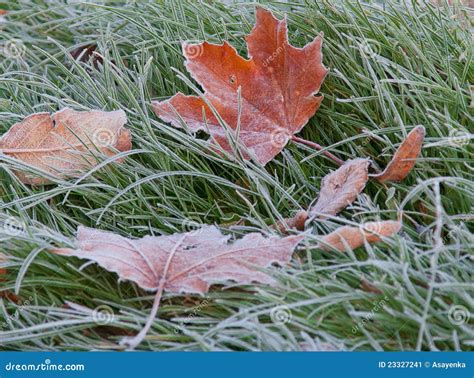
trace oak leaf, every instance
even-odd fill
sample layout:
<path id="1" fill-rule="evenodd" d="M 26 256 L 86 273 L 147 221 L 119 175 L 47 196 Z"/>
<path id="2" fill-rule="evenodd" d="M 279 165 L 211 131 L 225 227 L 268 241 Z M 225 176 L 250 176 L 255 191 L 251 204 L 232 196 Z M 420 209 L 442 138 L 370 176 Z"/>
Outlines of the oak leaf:
<path id="1" fill-rule="evenodd" d="M 145 290 L 157 291 L 154 307 L 148 323 L 134 339 L 125 341 L 126 345 L 133 349 L 143 339 L 158 309 L 163 290 L 175 293 L 206 293 L 212 284 L 225 282 L 231 280 L 241 284 L 256 282 L 271 284 L 275 283 L 274 279 L 261 270 L 274 263 L 285 264 L 289 261 L 296 246 L 305 236 L 290 236 L 283 238 L 276 236 L 266 238 L 258 233 L 252 233 L 237 241 L 229 243 L 230 236 L 223 235 L 215 226 L 206 226 L 191 232 L 166 236 L 147 236 L 141 239 L 133 240 L 112 233 L 84 227 L 79 227 L 76 242 L 76 248 L 60 248 L 52 251 L 58 254 L 77 257 L 94 261 L 107 270 L 117 273 L 120 279 L 133 281 Z"/>
<path id="2" fill-rule="evenodd" d="M 402 181 L 411 171 L 415 164 L 418 156 L 420 154 L 425 134 L 425 128 L 422 126 L 417 126 L 408 134 L 406 139 L 401 144 L 395 153 L 392 159 L 383 172 L 379 174 L 372 175 L 376 180 L 382 183 L 389 181 L 398 182 Z"/>
<path id="3" fill-rule="evenodd" d="M 322 238 L 318 248 L 325 250 L 330 250 L 335 249 L 342 252 L 348 249 L 354 249 L 364 245 L 365 242 L 374 243 L 381 241 L 381 237 L 389 237 L 399 232 L 401 228 L 401 221 L 379 221 L 377 222 L 370 222 L 364 223 L 357 227 L 351 226 L 343 226 L 338 228 L 334 231 Z"/>
<path id="4" fill-rule="evenodd" d="M 125 112 L 121 110 L 108 112 L 94 110 L 82 112 L 66 108 L 52 115 L 48 113 L 38 113 L 30 115 L 20 122 L 12 126 L 0 139 L 0 152 L 19 160 L 27 166 L 38 168 L 54 177 L 61 178 L 78 177 L 91 167 L 97 164 L 97 160 L 93 155 L 93 151 L 99 151 L 108 156 L 114 156 L 115 150 L 124 151 L 131 149 L 131 133 L 124 126 L 127 121 Z M 36 176 L 22 172 L 15 172 L 20 180 L 27 184 L 38 185 L 50 183 L 48 177 Z"/>
<path id="5" fill-rule="evenodd" d="M 309 210 L 310 216 L 324 217 L 324 215 L 335 215 L 355 200 L 357 196 L 364 188 L 368 180 L 368 174 L 369 160 L 365 159 L 354 159 L 347 162 L 335 171 L 329 174 L 322 179 L 321 187 L 318 199 L 314 206 Z"/>
<path id="6" fill-rule="evenodd" d="M 192 133 L 202 130 L 210 134 L 212 139 L 226 151 L 233 152 L 226 130 L 212 111 L 209 104 L 215 109 L 229 127 L 233 137 L 255 155 L 259 162 L 266 164 L 279 154 L 293 135 L 299 132 L 319 108 L 323 96 L 316 96 L 328 71 L 322 64 L 322 55 L 321 51 L 322 37 L 319 36 L 302 48 L 293 47 L 288 42 L 286 19 L 280 21 L 273 16 L 271 12 L 257 7 L 256 14 L 256 23 L 250 35 L 246 37 L 249 60 L 238 55 L 237 50 L 227 42 L 217 45 L 206 42 L 198 44 L 183 44 L 184 55 L 187 59 L 186 68 L 205 91 L 204 98 L 179 93 L 166 101 L 153 103 L 153 109 L 159 117 L 177 127 L 181 127 L 184 120 Z M 243 151 L 244 157 L 248 159 L 249 155 Z"/>

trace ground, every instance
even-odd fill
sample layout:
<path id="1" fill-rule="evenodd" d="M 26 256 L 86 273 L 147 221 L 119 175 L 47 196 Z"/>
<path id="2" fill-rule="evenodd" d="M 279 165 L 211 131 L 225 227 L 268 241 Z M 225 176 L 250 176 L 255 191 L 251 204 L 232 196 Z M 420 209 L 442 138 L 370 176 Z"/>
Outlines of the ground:
<path id="1" fill-rule="evenodd" d="M 320 109 L 298 136 L 322 145 L 342 159 L 369 157 L 377 167 L 384 167 L 405 135 L 417 125 L 423 125 L 427 132 L 422 153 L 412 173 L 401 183 L 370 183 L 358 200 L 335 218 L 307 225 L 307 236 L 289 266 L 268 269 L 278 282 L 275 286 L 226 284 L 213 287 L 206 297 L 166 294 L 154 324 L 139 350 L 472 350 L 474 344 L 473 313 L 473 249 L 472 222 L 473 196 L 472 138 L 473 82 L 472 21 L 466 8 L 384 2 L 367 4 L 345 1 L 263 2 L 280 18 L 287 14 L 291 43 L 300 47 L 324 31 L 323 62 L 330 71 L 320 91 L 325 97 Z M 244 37 L 254 25 L 255 3 L 180 1 L 100 1 L 84 4 L 78 1 L 8 1 L 7 22 L 0 23 L 0 135 L 28 114 L 70 107 L 79 110 L 125 110 L 133 137 L 133 149 L 121 165 L 107 165 L 78 180 L 61 180 L 44 188 L 22 185 L 13 172 L 18 163 L 0 153 L 0 250 L 6 257 L 0 264 L 7 270 L 0 283 L 4 294 L 0 297 L 1 348 L 8 350 L 114 350 L 123 336 L 136 334 L 144 325 L 154 296 L 96 266 L 48 252 L 52 247 L 72 244 L 78 225 L 94 227 L 132 237 L 188 231 L 204 223 L 213 224 L 237 237 L 253 231 L 276 233 L 270 226 L 301 209 L 307 209 L 317 196 L 321 178 L 338 167 L 321 153 L 291 142 L 275 160 L 264 167 L 255 162 L 237 161 L 212 153 L 203 134 L 196 137 L 160 121 L 151 110 L 150 101 L 167 99 L 178 91 L 189 93 L 201 90 L 185 71 L 180 41 L 228 41 L 246 56 Z M 324 252 L 316 247 L 319 239 L 338 226 L 372 220 L 393 219 L 403 210 L 403 232 L 383 242 L 345 252 Z M 70 52 L 88 44 L 97 44 L 98 57 L 75 61 Z M 66 306 L 69 301 L 85 307 Z"/>

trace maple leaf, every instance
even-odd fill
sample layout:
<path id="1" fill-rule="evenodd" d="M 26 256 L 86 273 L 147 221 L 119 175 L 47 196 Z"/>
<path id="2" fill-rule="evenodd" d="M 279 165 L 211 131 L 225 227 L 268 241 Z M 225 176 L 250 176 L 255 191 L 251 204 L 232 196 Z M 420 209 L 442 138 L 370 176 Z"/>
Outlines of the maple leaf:
<path id="1" fill-rule="evenodd" d="M 257 7 L 256 14 L 256 23 L 250 35 L 246 37 L 249 60 L 238 55 L 237 50 L 227 42 L 217 45 L 206 42 L 199 44 L 183 44 L 183 52 L 187 59 L 186 68 L 205 91 L 204 98 L 189 96 L 179 93 L 166 101 L 153 103 L 153 110 L 161 118 L 179 128 L 184 120 L 192 133 L 201 130 L 208 132 L 213 140 L 228 152 L 233 151 L 227 133 L 231 132 L 234 138 L 251 151 L 262 164 L 268 163 L 283 149 L 292 136 L 300 131 L 320 106 L 323 96 L 316 96 L 328 71 L 322 64 L 322 55 L 321 51 L 322 37 L 319 36 L 302 48 L 293 47 L 288 42 L 286 19 L 280 21 L 269 11 Z M 208 104 L 216 110 L 231 130 L 227 131 L 220 123 Z M 239 113 L 239 91 L 240 89 L 241 108 Z M 244 151 L 244 158 L 250 157 Z"/>
<path id="2" fill-rule="evenodd" d="M 314 216 L 335 215 L 356 199 L 358 194 L 363 190 L 368 180 L 368 173 L 369 159 L 355 159 L 348 161 L 335 171 L 326 176 L 322 180 L 321 187 L 318 199 L 314 206 L 309 210 L 310 216 Z"/>
<path id="3" fill-rule="evenodd" d="M 335 249 L 342 252 L 348 249 L 354 249 L 364 245 L 364 242 L 375 243 L 381 240 L 381 237 L 386 237 L 391 236 L 399 232 L 401 228 L 401 221 L 380 221 L 378 222 L 370 222 L 364 223 L 357 227 L 351 226 L 343 226 L 338 228 L 334 231 L 322 238 L 318 247 L 324 250 L 328 250 Z"/>
<path id="4" fill-rule="evenodd" d="M 408 134 L 406 139 L 401 144 L 395 153 L 392 159 L 383 172 L 379 174 L 372 175 L 376 180 L 382 183 L 384 182 L 391 181 L 397 182 L 401 181 L 410 173 L 416 162 L 417 157 L 420 154 L 425 134 L 425 128 L 422 126 L 417 126 Z"/>
<path id="5" fill-rule="evenodd" d="M 0 138 L 0 153 L 14 157 L 26 165 L 40 169 L 53 176 L 59 178 L 78 177 L 89 168 L 97 163 L 97 159 L 91 154 L 84 154 L 84 152 L 98 150 L 108 156 L 114 156 L 114 150 L 123 151 L 131 149 L 131 135 L 129 130 L 123 127 L 127 120 L 123 110 L 109 112 L 95 111 L 80 112 L 66 108 L 52 115 L 48 113 L 38 113 L 28 116 L 21 122 L 15 124 Z M 20 180 L 27 184 L 37 185 L 46 184 L 50 182 L 47 178 L 34 176 L 21 172 L 15 172 Z"/>
<path id="6" fill-rule="evenodd" d="M 215 226 L 207 226 L 187 233 L 175 234 L 168 236 L 149 236 L 136 240 L 129 239 L 112 233 L 79 226 L 76 242 L 76 249 L 60 248 L 52 251 L 58 254 L 88 259 L 97 263 L 104 268 L 117 274 L 122 279 L 133 281 L 145 290 L 157 291 L 152 312 L 147 324 L 137 336 L 131 340 L 125 340 L 125 344 L 132 349 L 143 339 L 152 323 L 158 309 L 163 290 L 175 293 L 206 293 L 212 284 L 232 280 L 241 284 L 248 284 L 254 282 L 269 284 L 275 283 L 274 279 L 260 270 L 274 263 L 284 264 L 289 262 L 294 249 L 304 236 L 290 236 L 283 238 L 276 236 L 266 238 L 258 233 L 251 233 L 231 244 L 229 242 L 230 236 L 223 235 Z"/>

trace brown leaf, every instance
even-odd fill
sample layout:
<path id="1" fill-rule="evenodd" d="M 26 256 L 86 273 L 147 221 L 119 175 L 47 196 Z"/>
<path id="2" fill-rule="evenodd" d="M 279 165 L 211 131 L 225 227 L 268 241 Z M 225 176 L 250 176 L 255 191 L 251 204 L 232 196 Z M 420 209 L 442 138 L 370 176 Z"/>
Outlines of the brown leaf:
<path id="1" fill-rule="evenodd" d="M 0 140 L 0 152 L 20 160 L 26 165 L 40 169 L 58 178 L 78 177 L 91 167 L 97 164 L 97 160 L 92 153 L 98 150 L 107 156 L 111 156 L 115 154 L 114 150 L 125 151 L 131 149 L 131 133 L 123 126 L 127 121 L 125 113 L 121 110 L 112 112 L 96 111 L 80 112 L 66 108 L 52 115 L 48 113 L 39 113 L 28 116 L 23 121 L 13 125 L 10 129 Z M 21 172 L 17 172 L 18 177 L 26 184 L 39 185 L 50 182 L 46 177 L 35 176 Z"/>
<path id="2" fill-rule="evenodd" d="M 292 229 L 303 231 L 305 227 L 305 223 L 308 218 L 308 214 L 305 210 L 300 210 L 294 216 L 290 218 L 286 218 L 282 221 L 277 222 L 274 226 L 274 228 L 283 233 L 284 233 Z"/>
<path id="3" fill-rule="evenodd" d="M 389 181 L 397 182 L 401 181 L 409 174 L 416 162 L 416 160 L 421 150 L 425 134 L 425 128 L 422 126 L 417 126 L 408 134 L 406 138 L 399 147 L 390 162 L 382 173 L 371 176 L 381 183 Z"/>
<path id="4" fill-rule="evenodd" d="M 359 227 L 345 226 L 339 228 L 322 238 L 322 242 L 318 245 L 320 249 L 327 250 L 335 249 L 342 252 L 348 248 L 351 249 L 355 249 L 361 246 L 366 242 L 371 243 L 375 243 L 381 240 L 381 237 L 388 237 L 398 233 L 401 228 L 401 222 L 397 221 L 381 221 L 379 222 L 369 222 L 361 224 Z"/>
<path id="5" fill-rule="evenodd" d="M 250 150 L 262 164 L 266 164 L 279 154 L 294 134 L 299 132 L 319 108 L 323 96 L 316 96 L 328 70 L 322 65 L 321 37 L 317 37 L 303 48 L 292 47 L 288 42 L 286 19 L 280 21 L 273 16 L 271 12 L 257 7 L 256 14 L 256 24 L 247 39 L 249 60 L 239 56 L 236 49 L 226 42 L 222 45 L 216 45 L 206 42 L 199 44 L 183 44 L 184 55 L 187 59 L 186 68 L 205 91 L 204 97 L 216 110 L 230 128 L 235 138 Z M 206 102 L 202 98 L 178 93 L 169 100 L 153 103 L 153 110 L 161 118 L 179 128 L 184 120 L 192 133 L 201 130 L 210 133 L 211 139 L 228 152 L 233 152 L 225 130 Z M 239 115 L 239 90 L 240 88 L 241 106 Z M 235 132 L 239 123 L 239 132 Z M 250 157 L 244 153 L 245 159 Z"/>
<path id="6" fill-rule="evenodd" d="M 275 236 L 267 238 L 258 233 L 252 233 L 229 245 L 230 236 L 225 236 L 214 225 L 190 232 L 157 237 L 147 236 L 141 239 L 134 240 L 112 233 L 79 226 L 75 249 L 56 249 L 55 253 L 89 259 L 96 262 L 104 268 L 118 274 L 120 278 L 133 281 L 143 288 L 149 290 L 157 290 L 162 279 L 167 280 L 163 289 L 178 293 L 206 293 L 212 283 L 233 280 L 240 283 L 249 283 L 256 281 L 263 283 L 272 283 L 273 281 L 269 276 L 256 270 L 252 265 L 263 267 L 269 266 L 274 262 L 284 263 L 288 262 L 297 243 L 302 240 L 303 236 L 293 236 L 282 238 Z M 165 271 L 166 260 L 171 256 L 169 268 Z"/>
<path id="7" fill-rule="evenodd" d="M 310 216 L 314 216 L 335 215 L 355 200 L 357 196 L 364 188 L 368 179 L 368 172 L 369 160 L 365 159 L 355 159 L 348 161 L 335 171 L 324 177 L 322 181 L 319 197 L 315 205 L 310 210 Z"/>
<path id="8" fill-rule="evenodd" d="M 229 243 L 230 236 L 225 236 L 215 226 L 208 226 L 191 232 L 166 236 L 147 236 L 141 239 L 133 240 L 111 233 L 89 228 L 79 227 L 75 249 L 62 248 L 52 251 L 58 254 L 88 259 L 97 263 L 109 271 L 117 273 L 120 279 L 133 281 L 144 289 L 156 291 L 155 303 L 151 318 L 153 318 L 158 308 L 163 290 L 175 293 L 206 293 L 211 285 L 232 280 L 240 284 L 255 282 L 274 284 L 274 279 L 260 270 L 274 263 L 285 264 L 290 261 L 294 248 L 305 236 L 291 236 L 283 238 L 275 236 L 267 238 L 257 233 L 251 233 L 233 243 Z M 143 339 L 151 323 L 147 323 L 143 330 L 134 340 L 126 342 L 129 347 L 133 348 Z"/>
<path id="9" fill-rule="evenodd" d="M 78 61 L 86 63 L 92 58 L 92 63 L 95 68 L 97 68 L 101 65 L 103 65 L 103 58 L 99 55 L 94 53 L 97 48 L 97 44 L 89 44 L 80 46 L 72 51 L 70 53 L 73 58 Z"/>

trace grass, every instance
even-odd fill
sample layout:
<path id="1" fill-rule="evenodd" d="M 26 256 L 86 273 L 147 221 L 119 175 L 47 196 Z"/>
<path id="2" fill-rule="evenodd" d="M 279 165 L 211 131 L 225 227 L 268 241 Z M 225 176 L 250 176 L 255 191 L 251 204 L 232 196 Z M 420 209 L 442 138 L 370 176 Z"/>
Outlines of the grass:
<path id="1" fill-rule="evenodd" d="M 323 62 L 331 70 L 320 92 L 326 96 L 319 111 L 299 135 L 324 146 L 340 158 L 370 157 L 382 169 L 406 134 L 418 124 L 427 128 L 424 148 L 412 174 L 400 184 L 380 185 L 372 181 L 352 206 L 327 222 L 309 224 L 307 240 L 301 245 L 290 266 L 269 270 L 279 282 L 274 286 L 215 285 L 206 297 L 166 294 L 156 319 L 140 350 L 470 350 L 474 348 L 473 307 L 473 150 L 470 141 L 473 130 L 473 76 L 472 23 L 467 8 L 392 2 L 365 4 L 349 1 L 265 2 L 280 18 L 287 13 L 291 43 L 299 47 L 324 31 Z M 125 110 L 133 137 L 133 148 L 121 166 L 106 160 L 100 168 L 77 180 L 58 181 L 47 187 L 26 187 L 12 174 L 19 163 L 0 153 L 0 225 L 0 251 L 9 258 L 0 263 L 8 271 L 0 285 L 7 293 L 0 298 L 1 350 L 115 350 L 121 337 L 137 333 L 146 321 L 154 296 L 92 264 L 80 270 L 84 261 L 52 255 L 48 248 L 72 243 L 78 224 L 136 237 L 186 231 L 201 223 L 215 224 L 235 236 L 258 230 L 271 234 L 271 224 L 308 207 L 317 196 L 321 178 L 336 167 L 332 161 L 311 149 L 291 142 L 273 162 L 264 167 L 254 162 L 237 161 L 213 153 L 205 142 L 161 122 L 151 111 L 150 100 L 167 98 L 178 91 L 192 94 L 194 85 L 184 68 L 180 40 L 229 41 L 245 56 L 244 38 L 254 23 L 255 3 L 223 4 L 217 2 L 177 1 L 97 1 L 95 5 L 72 0 L 0 1 L 0 5 L 9 9 L 8 23 L 0 24 L 2 46 L 13 40 L 19 48 L 17 56 L 4 48 L 0 61 L 0 135 L 26 115 L 41 111 L 53 112 L 67 106 L 79 110 Z M 394 219 L 403 210 L 404 228 L 399 235 L 378 244 L 344 252 L 323 252 L 315 247 L 321 236 L 341 225 L 379 219 Z M 104 63 L 100 66 L 74 61 L 70 54 L 76 47 L 96 42 Z M 64 307 L 66 300 L 85 307 Z"/>

